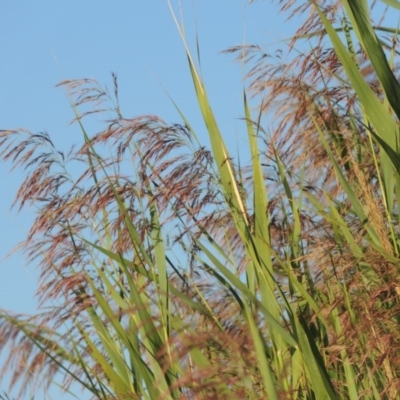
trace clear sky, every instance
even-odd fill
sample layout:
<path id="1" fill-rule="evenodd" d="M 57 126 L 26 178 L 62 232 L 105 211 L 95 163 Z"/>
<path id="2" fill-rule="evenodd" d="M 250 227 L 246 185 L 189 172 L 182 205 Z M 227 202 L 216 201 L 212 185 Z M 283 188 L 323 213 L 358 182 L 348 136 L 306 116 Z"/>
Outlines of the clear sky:
<path id="1" fill-rule="evenodd" d="M 81 132 L 77 126 L 68 126 L 73 114 L 64 90 L 54 86 L 63 79 L 84 78 L 95 78 L 102 84 L 112 87 L 111 72 L 118 73 L 122 112 L 127 118 L 146 113 L 157 114 L 168 122 L 180 123 L 180 118 L 162 88 L 161 83 L 189 119 L 206 146 L 208 141 L 199 115 L 183 46 L 167 4 L 166 0 L 83 0 L 13 0 L 0 3 L 0 129 L 26 128 L 35 133 L 47 131 L 60 150 L 66 150 L 74 143 L 82 143 Z M 289 37 L 294 28 L 278 15 L 278 7 L 266 1 L 257 1 L 250 5 L 244 0 L 184 0 L 184 16 L 189 43 L 194 51 L 196 24 L 201 50 L 202 71 L 210 97 L 226 139 L 234 150 L 243 127 L 239 119 L 243 114 L 242 106 L 243 72 L 240 65 L 233 63 L 233 57 L 218 53 L 230 46 L 246 43 L 259 44 L 273 50 L 277 41 Z M 35 295 L 38 273 L 32 265 L 26 265 L 24 258 L 20 253 L 4 258 L 26 235 L 34 214 L 33 208 L 19 214 L 9 208 L 24 174 L 19 170 L 10 173 L 10 165 L 0 163 L 0 307 L 17 312 L 34 313 L 37 306 Z M 171 0 L 176 10 L 179 14 L 178 1 Z M 0 387 L 0 395 L 7 389 L 3 383 Z M 53 398 L 58 399 L 58 391 L 52 391 Z M 42 400 L 39 394 L 34 400 Z"/>

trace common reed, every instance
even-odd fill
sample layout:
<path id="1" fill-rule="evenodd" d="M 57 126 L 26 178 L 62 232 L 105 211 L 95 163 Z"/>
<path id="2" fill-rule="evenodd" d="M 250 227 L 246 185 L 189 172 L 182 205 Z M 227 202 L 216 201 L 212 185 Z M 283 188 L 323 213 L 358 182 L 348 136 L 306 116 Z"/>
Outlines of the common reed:
<path id="1" fill-rule="evenodd" d="M 29 261 L 37 263 L 41 271 L 38 293 L 44 305 L 50 300 L 58 305 L 28 319 L 1 311 L 0 338 L 12 349 L 2 371 L 13 370 L 13 382 L 22 388 L 39 377 L 49 385 L 57 372 L 63 373 L 65 389 L 77 381 L 98 399 L 322 399 L 397 398 L 400 388 L 399 281 L 399 221 L 400 153 L 399 146 L 400 86 L 396 78 L 397 31 L 371 25 L 366 3 L 358 0 L 335 2 L 282 2 L 282 9 L 293 17 L 308 11 L 308 16 L 288 47 L 288 61 L 271 57 L 256 45 L 228 48 L 249 66 L 247 93 L 260 103 L 253 115 L 244 94 L 243 128 L 247 135 L 252 163 L 247 166 L 230 156 L 190 52 L 186 50 L 198 102 L 211 140 L 211 150 L 204 148 L 181 112 L 181 122 L 173 125 L 152 114 L 128 119 L 120 114 L 117 77 L 113 76 L 114 89 L 111 94 L 94 80 L 63 81 L 60 85 L 70 92 L 76 120 L 83 132 L 83 146 L 64 153 L 56 149 L 49 134 L 9 130 L 0 131 L 1 158 L 25 169 L 27 175 L 16 196 L 15 207 L 37 206 L 36 218 L 22 247 Z M 115 114 L 99 133 L 89 136 L 84 128 L 85 116 L 111 112 Z M 302 39 L 312 44 L 308 53 L 296 51 Z M 71 164 L 80 166 L 79 175 L 68 171 Z M 78 113 L 82 104 L 88 112 Z"/>

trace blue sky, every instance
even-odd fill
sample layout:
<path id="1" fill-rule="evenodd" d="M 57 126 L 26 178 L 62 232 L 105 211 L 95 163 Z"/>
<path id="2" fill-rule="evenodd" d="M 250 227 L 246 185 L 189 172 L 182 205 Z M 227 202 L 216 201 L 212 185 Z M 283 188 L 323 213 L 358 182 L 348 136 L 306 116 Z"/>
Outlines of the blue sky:
<path id="1" fill-rule="evenodd" d="M 73 116 L 65 91 L 54 86 L 63 79 L 92 78 L 111 87 L 111 71 L 118 73 L 122 112 L 127 118 L 149 113 L 159 115 L 168 122 L 182 122 L 162 87 L 161 83 L 191 122 L 204 144 L 208 143 L 196 104 L 183 46 L 166 1 L 162 0 L 131 1 L 123 0 L 103 1 L 51 0 L 14 0 L 0 2 L 0 129 L 26 128 L 35 133 L 46 130 L 60 150 L 66 150 L 74 143 L 81 143 L 81 133 L 78 127 L 68 125 Z M 278 40 L 289 37 L 294 28 L 278 15 L 278 7 L 261 0 L 250 5 L 244 0 L 202 0 L 198 1 L 185 1 L 184 14 L 188 41 L 194 51 L 196 24 L 200 44 L 203 75 L 222 130 L 229 144 L 235 148 L 242 128 L 239 118 L 243 115 L 242 108 L 243 72 L 240 65 L 233 63 L 233 57 L 218 54 L 227 47 L 247 42 L 262 45 L 273 50 Z M 34 313 L 37 306 L 35 295 L 38 272 L 33 265 L 26 265 L 24 258 L 20 253 L 4 258 L 26 235 L 35 211 L 29 208 L 18 214 L 10 208 L 16 191 L 23 178 L 22 170 L 10 173 L 10 165 L 0 163 L 0 307 L 17 312 Z M 95 134 L 96 123 L 89 127 L 89 133 Z M 178 1 L 171 2 L 179 14 Z M 0 387 L 0 395 L 6 390 L 4 383 Z M 57 391 L 50 391 L 54 398 L 59 398 Z"/>

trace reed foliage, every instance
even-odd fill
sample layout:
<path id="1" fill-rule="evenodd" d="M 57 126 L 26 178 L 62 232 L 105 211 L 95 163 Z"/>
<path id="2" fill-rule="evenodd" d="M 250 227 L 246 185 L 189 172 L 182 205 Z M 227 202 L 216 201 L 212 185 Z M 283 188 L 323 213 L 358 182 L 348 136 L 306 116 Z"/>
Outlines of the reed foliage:
<path id="1" fill-rule="evenodd" d="M 372 24 L 366 0 L 345 0 L 331 2 L 282 2 L 282 10 L 294 17 L 307 11 L 308 17 L 285 51 L 291 51 L 288 63 L 269 56 L 256 46 L 241 46 L 226 50 L 248 64 L 248 86 L 243 98 L 243 129 L 247 136 L 251 163 L 247 166 L 230 155 L 208 99 L 206 89 L 182 33 L 198 104 L 210 139 L 211 149 L 205 148 L 178 107 L 181 123 L 170 124 L 151 114 L 128 119 L 119 113 L 117 77 L 111 94 L 91 80 L 61 82 L 71 95 L 76 121 L 83 133 L 83 145 L 66 153 L 58 152 L 47 134 L 8 130 L 0 132 L 1 158 L 28 171 L 14 202 L 19 208 L 34 204 L 39 211 L 23 246 L 29 262 L 38 262 L 42 276 L 38 292 L 42 301 L 58 305 L 28 318 L 0 311 L 0 337 L 12 350 L 2 371 L 13 371 L 13 383 L 23 388 L 35 378 L 49 384 L 57 373 L 63 373 L 65 389 L 78 382 L 97 399 L 397 399 L 400 388 L 400 312 L 399 243 L 400 149 L 399 144 L 400 87 L 397 77 L 397 30 Z M 90 113 L 114 112 L 114 118 L 99 132 L 90 136 L 85 130 L 81 105 L 90 106 Z M 295 52 L 302 40 L 312 43 L 309 52 Z M 250 108 L 247 100 L 251 96 L 260 103 L 256 111 Z M 68 172 L 70 165 L 81 168 L 78 178 Z"/>

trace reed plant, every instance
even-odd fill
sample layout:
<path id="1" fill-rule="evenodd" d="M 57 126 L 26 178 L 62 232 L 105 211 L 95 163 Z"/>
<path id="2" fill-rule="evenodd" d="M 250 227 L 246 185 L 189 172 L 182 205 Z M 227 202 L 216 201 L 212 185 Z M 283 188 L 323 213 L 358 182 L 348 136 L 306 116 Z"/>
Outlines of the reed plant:
<path id="1" fill-rule="evenodd" d="M 211 150 L 200 143 L 189 121 L 177 106 L 181 123 L 170 124 L 151 114 L 128 119 L 120 113 L 117 78 L 113 75 L 114 91 L 110 93 L 93 80 L 64 81 L 60 85 L 68 90 L 83 137 L 83 145 L 66 153 L 57 150 L 48 134 L 8 130 L 0 132 L 1 157 L 28 171 L 14 202 L 19 208 L 34 204 L 38 211 L 23 248 L 30 262 L 38 262 L 42 274 L 38 294 L 45 304 L 54 304 L 43 312 L 28 318 L 0 311 L 0 346 L 12 346 L 3 371 L 13 371 L 13 382 L 23 388 L 33 380 L 47 385 L 61 372 L 65 391 L 76 382 L 98 399 L 397 399 L 400 388 L 400 315 L 399 240 L 400 148 L 399 144 L 400 86 L 397 77 L 397 30 L 372 24 L 366 0 L 311 2 L 282 2 L 282 9 L 293 17 L 308 11 L 308 16 L 287 47 L 289 61 L 273 58 L 256 46 L 239 46 L 227 50 L 249 66 L 247 89 L 243 96 L 243 129 L 247 136 L 251 163 L 247 166 L 230 155 L 208 99 L 206 89 L 179 24 L 198 103 L 210 139 Z M 115 117 L 99 132 L 90 136 L 85 129 L 85 115 L 113 110 Z M 310 52 L 298 51 L 301 41 L 311 43 Z M 79 177 L 69 171 L 70 165 L 81 168 Z M 249 107 L 249 97 L 260 104 L 257 108 Z"/>

